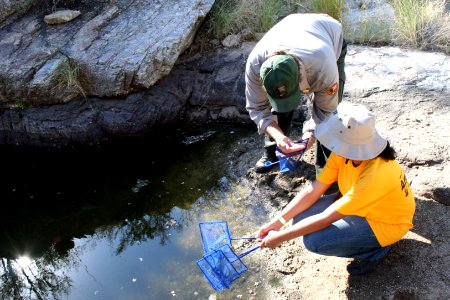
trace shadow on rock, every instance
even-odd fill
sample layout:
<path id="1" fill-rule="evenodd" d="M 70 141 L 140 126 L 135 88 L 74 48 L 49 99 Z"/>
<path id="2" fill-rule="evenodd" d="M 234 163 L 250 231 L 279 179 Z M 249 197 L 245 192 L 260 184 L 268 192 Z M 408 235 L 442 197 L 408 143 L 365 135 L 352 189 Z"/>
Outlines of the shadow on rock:
<path id="1" fill-rule="evenodd" d="M 439 187 L 433 190 L 433 199 L 447 206 L 450 206 L 450 188 L 446 187 Z"/>

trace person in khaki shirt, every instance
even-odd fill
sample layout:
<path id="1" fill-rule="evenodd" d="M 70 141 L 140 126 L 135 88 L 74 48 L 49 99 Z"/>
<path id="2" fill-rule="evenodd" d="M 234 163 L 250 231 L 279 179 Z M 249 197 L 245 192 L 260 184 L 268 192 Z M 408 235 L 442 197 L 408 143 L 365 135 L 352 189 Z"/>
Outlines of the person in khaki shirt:
<path id="1" fill-rule="evenodd" d="M 294 111 L 299 104 L 303 93 L 307 94 L 312 101 L 312 117 L 303 126 L 303 139 L 309 138 L 316 125 L 322 121 L 335 110 L 342 98 L 345 79 L 344 64 L 345 66 L 346 45 L 342 32 L 341 24 L 330 16 L 323 14 L 292 14 L 283 19 L 267 32 L 257 44 L 248 57 L 245 73 L 246 85 L 246 108 L 252 120 L 256 123 L 259 134 L 265 134 L 264 153 L 256 165 L 256 172 L 261 173 L 267 172 L 272 168 L 264 166 L 266 161 L 276 161 L 275 150 L 277 145 L 284 153 L 289 153 L 303 149 L 305 146 L 293 143 L 289 136 Z M 330 152 L 318 143 L 316 158 L 316 166 L 319 171 L 324 165 Z M 308 148 L 314 143 L 312 138 L 306 147 Z"/>
<path id="2" fill-rule="evenodd" d="M 413 192 L 401 167 L 395 159 L 395 152 L 387 140 L 378 133 L 375 127 L 375 115 L 362 105 L 341 102 L 337 108 L 337 112 L 318 125 L 315 130 L 314 135 L 323 145 L 332 151 L 323 170 L 317 179 L 295 196 L 293 200 L 271 221 L 261 227 L 257 235 L 261 244 L 261 248 L 275 248 L 285 241 L 303 236 L 303 243 L 308 250 L 318 254 L 341 257 L 355 258 L 346 268 L 351 275 L 360 275 L 372 272 L 391 249 L 391 245 L 399 241 L 413 226 L 413 219 L 415 211 L 415 202 Z M 322 196 L 331 184 L 338 181 L 339 193 Z M 293 225 L 282 229 L 291 218 Z"/>

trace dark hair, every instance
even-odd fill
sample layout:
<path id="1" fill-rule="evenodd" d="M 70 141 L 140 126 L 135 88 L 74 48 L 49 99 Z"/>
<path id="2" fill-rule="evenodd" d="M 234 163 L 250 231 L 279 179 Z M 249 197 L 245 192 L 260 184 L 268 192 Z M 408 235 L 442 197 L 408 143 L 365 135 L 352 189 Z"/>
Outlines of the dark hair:
<path id="1" fill-rule="evenodd" d="M 390 160 L 394 160 L 396 157 L 396 153 L 394 149 L 390 145 L 388 140 L 386 147 L 385 148 L 377 157 L 379 157 L 387 161 Z"/>
<path id="2" fill-rule="evenodd" d="M 279 55 L 287 55 L 292 57 L 299 67 L 300 67 L 300 59 L 294 54 L 288 51 L 282 50 L 276 50 L 265 59 L 267 59 L 274 56 Z"/>

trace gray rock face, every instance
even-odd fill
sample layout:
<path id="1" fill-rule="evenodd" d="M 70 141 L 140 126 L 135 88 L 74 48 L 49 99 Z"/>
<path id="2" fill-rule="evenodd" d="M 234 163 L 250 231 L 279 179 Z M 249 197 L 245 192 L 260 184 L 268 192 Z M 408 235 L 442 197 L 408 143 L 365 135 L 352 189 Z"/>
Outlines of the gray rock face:
<path id="1" fill-rule="evenodd" d="M 0 29 L 0 105 L 6 107 L 14 105 L 18 102 L 35 106 L 62 103 L 83 95 L 106 97 L 126 95 L 132 91 L 147 88 L 169 73 L 178 57 L 190 44 L 199 25 L 212 6 L 214 0 L 169 0 L 165 1 L 151 0 L 120 0 L 113 3 L 103 3 L 89 11 L 80 7 L 82 15 L 68 23 L 50 26 L 43 22 L 45 12 L 37 8 L 31 13 Z"/>
<path id="2" fill-rule="evenodd" d="M 0 28 L 14 21 L 23 14 L 38 1 L 34 0 L 0 0 Z"/>
<path id="3" fill-rule="evenodd" d="M 159 81 L 149 89 L 131 94 L 121 98 L 82 97 L 63 104 L 50 105 L 45 107 L 13 108 L 0 111 L 0 144 L 11 144 L 45 146 L 61 146 L 80 143 L 97 144 L 106 139 L 128 136 L 142 136 L 150 130 L 157 130 L 172 125 L 180 125 L 190 123 L 202 123 L 212 120 L 222 120 L 238 122 L 250 122 L 245 107 L 244 84 L 244 69 L 247 52 L 236 49 L 180 59 L 169 75 Z M 55 58 L 54 65 L 62 63 L 59 59 Z"/>

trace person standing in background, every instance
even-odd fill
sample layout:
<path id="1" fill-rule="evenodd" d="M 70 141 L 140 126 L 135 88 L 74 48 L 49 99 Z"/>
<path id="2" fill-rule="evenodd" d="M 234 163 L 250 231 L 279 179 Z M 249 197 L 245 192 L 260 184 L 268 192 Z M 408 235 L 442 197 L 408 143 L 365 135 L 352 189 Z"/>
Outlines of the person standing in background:
<path id="1" fill-rule="evenodd" d="M 263 155 L 256 164 L 256 173 L 266 173 L 273 167 L 264 165 L 268 161 L 277 161 L 275 150 L 277 146 L 285 153 L 289 153 L 301 150 L 306 146 L 295 144 L 289 137 L 292 125 L 293 113 L 299 104 L 303 93 L 308 95 L 312 101 L 312 117 L 303 126 L 303 132 L 302 139 L 309 139 L 308 148 L 315 142 L 312 133 L 315 127 L 334 111 L 342 99 L 345 80 L 344 68 L 345 64 L 346 46 L 340 22 L 325 14 L 293 14 L 286 17 L 269 30 L 257 44 L 248 57 L 245 73 L 246 85 L 246 108 L 252 120 L 256 123 L 259 134 L 265 134 Z M 316 161 L 316 173 L 320 172 L 325 163 L 330 151 L 317 142 Z"/>

